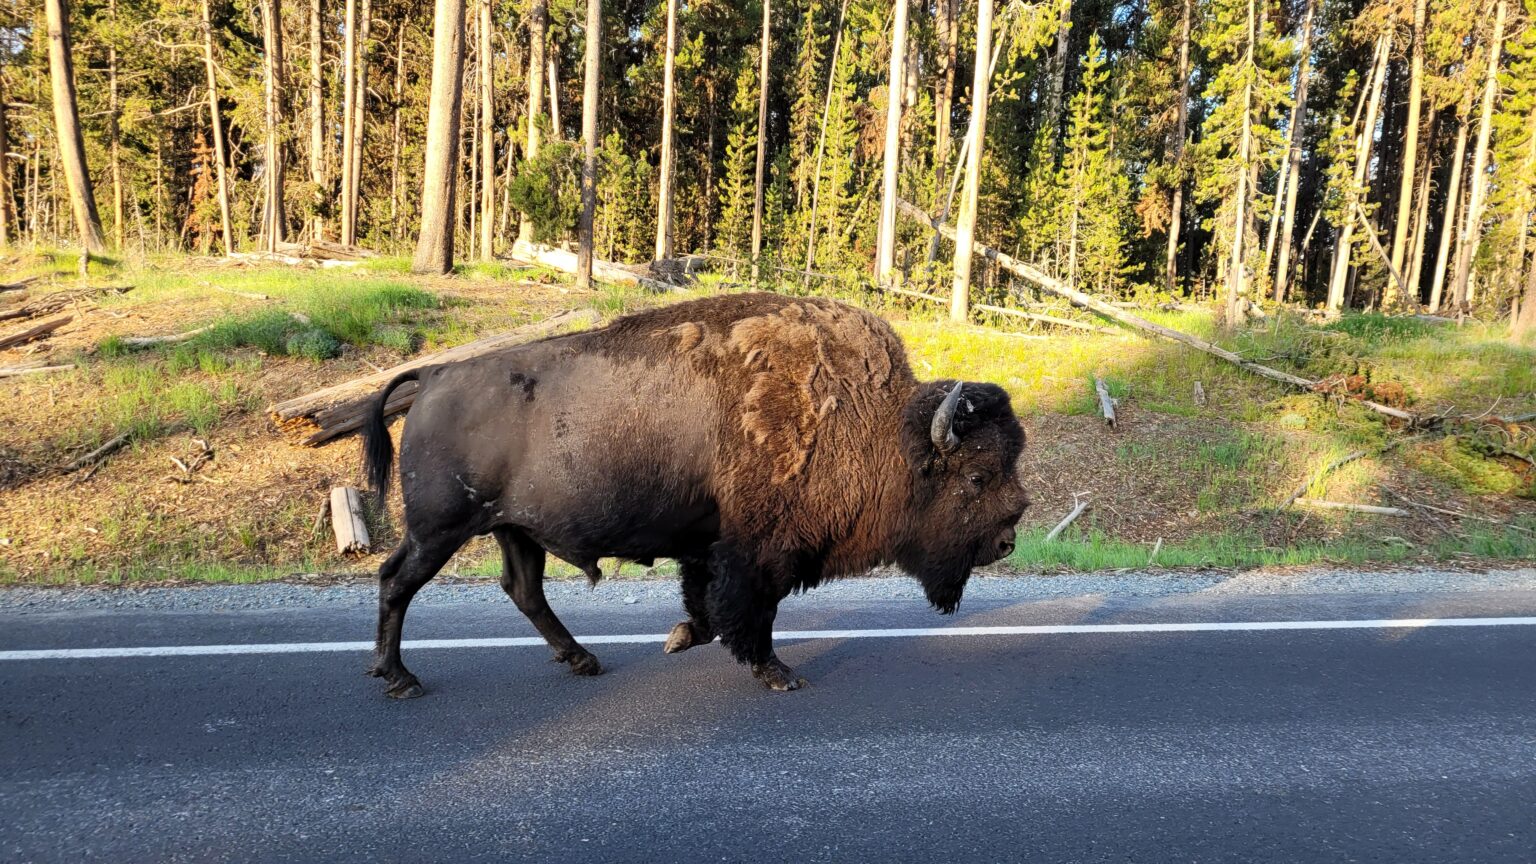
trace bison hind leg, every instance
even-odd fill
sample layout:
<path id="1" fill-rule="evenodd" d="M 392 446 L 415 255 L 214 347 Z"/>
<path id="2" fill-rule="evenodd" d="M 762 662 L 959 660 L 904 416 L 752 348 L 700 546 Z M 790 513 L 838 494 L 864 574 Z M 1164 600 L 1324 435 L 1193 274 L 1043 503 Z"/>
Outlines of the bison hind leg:
<path id="1" fill-rule="evenodd" d="M 373 664 L 367 673 L 386 681 L 386 695 L 403 699 L 419 697 L 424 692 L 418 680 L 403 664 L 400 654 L 400 645 L 405 615 L 412 599 L 422 586 L 433 578 L 463 543 L 463 537 L 440 535 L 425 541 L 416 539 L 408 532 L 406 538 L 380 568 L 379 622 Z"/>
<path id="2" fill-rule="evenodd" d="M 504 590 L 555 651 L 553 661 L 567 663 L 574 674 L 589 676 L 601 674 L 602 668 L 597 658 L 577 642 L 550 607 L 543 589 L 546 550 L 521 531 L 505 525 L 492 530 L 502 552 L 503 568 L 501 583 Z"/>

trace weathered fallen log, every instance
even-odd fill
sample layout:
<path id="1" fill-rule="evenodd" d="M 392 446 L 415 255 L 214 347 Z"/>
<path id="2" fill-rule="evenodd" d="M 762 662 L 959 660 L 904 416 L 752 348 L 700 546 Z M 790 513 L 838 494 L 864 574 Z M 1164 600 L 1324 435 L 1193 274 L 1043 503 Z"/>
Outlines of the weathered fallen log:
<path id="1" fill-rule="evenodd" d="M 23 305 L 0 311 L 0 321 L 19 319 L 30 319 L 54 313 L 79 303 L 89 301 L 108 294 L 120 295 L 132 290 L 132 286 L 115 286 L 97 288 L 59 291 L 41 296 Z"/>
<path id="2" fill-rule="evenodd" d="M 0 367 L 0 378 L 16 377 L 41 374 L 48 374 L 70 370 L 75 368 L 74 364 L 58 365 L 47 365 L 45 361 L 35 363 L 4 367 Z"/>
<path id="3" fill-rule="evenodd" d="M 365 248 L 312 239 L 305 244 L 285 242 L 278 243 L 276 251 L 281 254 L 304 259 L 319 260 L 356 261 L 378 257 L 377 253 Z"/>
<path id="4" fill-rule="evenodd" d="M 126 445 L 130 439 L 129 434 L 125 433 L 112 438 L 99 447 L 71 462 L 65 468 L 66 473 L 75 471 L 96 464 L 112 453 Z"/>
<path id="5" fill-rule="evenodd" d="M 40 323 L 29 328 L 0 337 L 0 349 L 4 349 L 29 342 L 50 334 L 74 319 L 67 315 Z"/>
<path id="6" fill-rule="evenodd" d="M 975 253 L 993 261 L 1006 270 L 1101 316 L 1185 345 L 1225 360 L 1257 375 L 1304 390 L 1316 390 L 1317 382 L 1246 360 L 1232 352 L 1193 336 L 1152 322 L 1118 308 L 1104 301 L 1069 287 L 1045 273 L 1002 252 L 980 244 L 975 244 Z M 917 219 L 950 240 L 955 238 L 955 229 L 930 218 L 926 212 L 903 200 L 898 200 L 899 208 L 912 218 Z M 1373 411 L 1416 425 L 1423 420 L 1410 412 L 1362 399 L 1355 399 L 1358 403 Z"/>
<path id="7" fill-rule="evenodd" d="M 592 263 L 592 277 L 599 281 L 642 286 L 652 290 L 665 291 L 676 290 L 677 286 L 642 275 L 646 268 L 632 268 L 595 258 Z M 577 270 L 577 254 L 569 251 L 537 244 L 531 245 L 518 243 L 514 245 L 512 256 L 519 260 L 552 268 L 570 274 L 575 274 Z"/>
<path id="8" fill-rule="evenodd" d="M 179 344 L 190 340 L 212 329 L 214 325 L 209 325 L 182 333 L 147 337 L 121 337 L 120 342 L 123 346 L 133 348 L 142 348 L 168 344 Z"/>
<path id="9" fill-rule="evenodd" d="M 343 555 L 368 553 L 371 543 L 363 517 L 361 497 L 356 488 L 339 486 L 332 489 L 330 495 L 330 516 L 338 554 Z"/>
<path id="10" fill-rule="evenodd" d="M 37 280 L 37 277 L 28 277 L 12 283 L 0 283 L 0 293 L 25 290 L 29 285 Z"/>
<path id="11" fill-rule="evenodd" d="M 1095 377 L 1094 382 L 1095 390 L 1098 398 L 1101 414 L 1105 419 L 1106 425 L 1112 428 L 1116 427 L 1116 400 L 1110 396 L 1105 382 L 1100 378 Z"/>
<path id="12" fill-rule="evenodd" d="M 1410 515 L 1408 511 L 1401 508 L 1302 498 L 1298 498 L 1295 503 L 1299 505 L 1317 509 L 1323 509 L 1334 510 L 1400 517 L 1406 517 Z"/>
<path id="13" fill-rule="evenodd" d="M 315 446 L 357 429 L 378 390 L 399 374 L 420 367 L 469 359 L 550 335 L 566 328 L 594 323 L 600 318 L 593 309 L 568 310 L 553 317 L 464 345 L 420 357 L 388 369 L 325 388 L 275 405 L 269 411 L 278 424 L 290 424 L 307 420 L 307 425 L 319 428 L 303 442 L 309 446 Z M 386 416 L 406 410 L 414 400 L 417 384 L 409 382 L 394 390 L 386 407 Z"/>
<path id="14" fill-rule="evenodd" d="M 973 308 L 986 312 L 1040 322 L 1079 330 L 1109 334 L 1115 334 L 1119 331 L 1082 322 L 1042 313 L 1036 313 L 984 304 L 973 304 Z M 945 305 L 949 304 L 949 299 L 891 285 L 887 285 L 882 289 L 899 295 Z"/>

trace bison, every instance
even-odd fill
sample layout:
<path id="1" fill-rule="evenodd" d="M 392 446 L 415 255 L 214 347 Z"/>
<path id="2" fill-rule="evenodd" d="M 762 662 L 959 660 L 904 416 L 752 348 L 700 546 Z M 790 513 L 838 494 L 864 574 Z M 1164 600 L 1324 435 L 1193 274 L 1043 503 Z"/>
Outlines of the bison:
<path id="1" fill-rule="evenodd" d="M 1027 500 L 1014 469 L 1025 439 L 1006 392 L 995 384 L 915 380 L 895 331 L 872 313 L 831 301 L 752 292 L 691 301 L 629 315 L 596 330 L 551 338 L 472 359 L 404 372 L 380 391 L 363 429 L 368 478 L 381 497 L 388 488 L 394 456 L 382 411 L 393 389 L 415 379 L 420 388 L 401 436 L 399 462 L 405 514 L 404 540 L 381 566 L 377 642 L 370 674 L 385 679 L 387 695 L 408 699 L 424 692 L 399 656 L 402 624 L 410 600 L 469 538 L 490 533 L 502 548 L 502 587 L 575 674 L 600 674 L 599 660 L 575 640 L 546 602 L 542 583 L 547 552 L 572 564 L 596 582 L 599 558 L 678 561 L 686 620 L 674 626 L 664 646 L 667 654 L 720 639 L 732 655 L 772 690 L 793 690 L 805 683 L 773 652 L 772 628 L 780 600 L 824 581 L 893 562 L 920 580 L 928 600 L 943 614 L 956 609 L 972 569 L 1009 555 Z"/>

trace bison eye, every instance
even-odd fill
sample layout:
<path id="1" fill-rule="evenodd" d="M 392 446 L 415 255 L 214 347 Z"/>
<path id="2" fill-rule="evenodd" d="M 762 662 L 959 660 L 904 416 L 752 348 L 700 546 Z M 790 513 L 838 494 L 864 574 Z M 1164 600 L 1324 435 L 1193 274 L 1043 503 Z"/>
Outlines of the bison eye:
<path id="1" fill-rule="evenodd" d="M 985 476 L 979 473 L 971 473 L 968 478 L 970 483 L 975 487 L 979 489 L 985 484 Z"/>

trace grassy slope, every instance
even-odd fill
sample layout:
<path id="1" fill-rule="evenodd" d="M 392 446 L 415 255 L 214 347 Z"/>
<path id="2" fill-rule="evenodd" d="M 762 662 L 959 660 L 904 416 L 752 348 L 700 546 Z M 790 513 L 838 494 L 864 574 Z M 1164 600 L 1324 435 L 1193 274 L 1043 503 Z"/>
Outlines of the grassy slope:
<path id="1" fill-rule="evenodd" d="M 63 375 L 0 381 L 5 417 L 0 450 L 0 580 L 257 579 L 296 571 L 364 569 L 374 562 L 341 562 L 310 522 L 331 483 L 359 481 L 354 444 L 302 450 L 272 431 L 263 410 L 274 401 L 397 362 L 411 353 L 456 344 L 578 304 L 611 314 L 660 299 L 612 289 L 581 295 L 539 270 L 480 266 L 450 280 L 407 277 L 399 261 L 383 260 L 349 272 L 275 268 L 195 269 L 179 261 L 96 274 L 98 283 L 135 285 L 53 340 L 48 357 L 78 365 Z M 1263 509 L 1331 459 L 1356 448 L 1379 449 L 1391 432 L 1356 406 L 1293 393 L 1186 348 L 1130 335 L 1054 335 L 1043 341 L 948 325 L 926 309 L 882 308 L 905 339 L 918 375 L 996 381 L 1009 389 L 1032 437 L 1023 472 L 1036 502 L 1012 565 L 1023 567 L 1219 566 L 1474 556 L 1533 557 L 1532 534 L 1470 522 L 1456 525 Z M 1274 320 L 1228 344 L 1234 351 L 1315 377 L 1369 369 L 1371 386 L 1410 395 L 1419 410 L 1536 411 L 1536 353 L 1481 327 L 1456 328 L 1359 316 L 1322 329 L 1295 319 Z M 1382 483 L 1428 501 L 1533 525 L 1528 466 L 1496 451 L 1532 446 L 1492 431 L 1473 440 L 1438 439 L 1353 463 L 1310 494 L 1341 500 L 1386 504 Z M 89 478 L 61 475 L 56 466 L 125 431 L 134 443 Z M 212 323 L 213 329 L 184 345 L 145 351 L 124 350 L 120 336 L 178 332 Z M 1044 530 L 1069 509 L 1076 492 L 1093 492 L 1096 505 L 1059 542 L 1043 543 Z M 1097 374 L 1121 400 L 1122 428 L 1111 433 L 1098 420 L 1090 383 Z M 1152 313 L 1161 323 L 1213 338 L 1208 314 Z M 201 448 L 191 438 L 210 440 L 217 457 L 190 481 L 170 459 L 191 460 Z M 489 544 L 477 543 L 451 566 L 462 572 L 493 572 Z M 380 549 L 394 540 L 398 513 L 372 520 Z M 26 269 L 68 271 L 74 262 L 33 260 Z M 1205 406 L 1194 403 L 1195 380 L 1211 397 Z"/>

